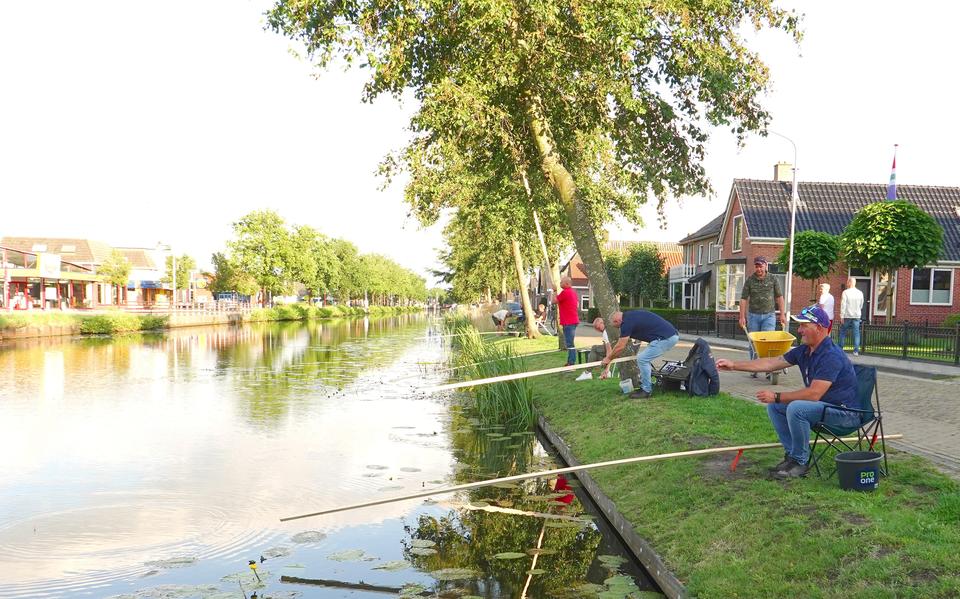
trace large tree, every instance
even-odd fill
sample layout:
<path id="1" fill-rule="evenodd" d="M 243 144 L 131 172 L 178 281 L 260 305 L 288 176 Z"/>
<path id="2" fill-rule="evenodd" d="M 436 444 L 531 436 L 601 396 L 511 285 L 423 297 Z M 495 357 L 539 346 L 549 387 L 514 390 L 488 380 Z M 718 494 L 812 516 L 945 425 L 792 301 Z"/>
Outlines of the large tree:
<path id="1" fill-rule="evenodd" d="M 639 307 L 643 307 L 645 300 L 650 306 L 654 300 L 662 299 L 665 295 L 664 268 L 664 260 L 658 251 L 655 245 L 648 243 L 640 243 L 630 247 L 629 252 L 623 263 L 620 274 L 623 288 L 626 294 L 637 297 Z"/>
<path id="2" fill-rule="evenodd" d="M 231 259 L 236 266 L 253 277 L 261 291 L 261 306 L 267 302 L 267 294 L 282 293 L 289 288 L 290 280 L 289 265 L 292 248 L 291 237 L 284 220 L 273 210 L 263 210 L 249 213 L 233 224 L 235 238 L 228 243 L 231 254 Z"/>
<path id="3" fill-rule="evenodd" d="M 895 308 L 896 271 L 900 268 L 919 268 L 935 263 L 943 252 L 943 230 L 936 220 L 914 204 L 901 200 L 876 202 L 869 204 L 859 211 L 841 235 L 841 244 L 846 261 L 850 266 L 867 270 L 875 269 L 887 276 L 885 321 L 889 323 Z"/>
<path id="4" fill-rule="evenodd" d="M 323 67 L 336 57 L 363 62 L 372 72 L 363 96 L 369 100 L 382 93 L 397 95 L 410 88 L 422 105 L 414 120 L 415 144 L 443 140 L 455 141 L 474 157 L 506 172 L 523 173 L 536 166 L 552 190 L 582 258 L 601 312 L 608 316 L 618 305 L 605 271 L 595 232 L 615 211 L 636 222 L 638 204 L 653 196 L 661 205 L 669 195 L 702 194 L 710 189 L 702 164 L 710 126 L 728 126 L 740 134 L 765 127 L 769 117 L 757 101 L 768 85 L 768 70 L 743 42 L 744 24 L 780 29 L 798 36 L 797 17 L 773 6 L 773 0 L 705 3 L 589 0 L 522 3 L 511 0 L 460 2 L 449 0 L 279 0 L 268 16 L 269 27 L 304 43 L 308 54 Z"/>

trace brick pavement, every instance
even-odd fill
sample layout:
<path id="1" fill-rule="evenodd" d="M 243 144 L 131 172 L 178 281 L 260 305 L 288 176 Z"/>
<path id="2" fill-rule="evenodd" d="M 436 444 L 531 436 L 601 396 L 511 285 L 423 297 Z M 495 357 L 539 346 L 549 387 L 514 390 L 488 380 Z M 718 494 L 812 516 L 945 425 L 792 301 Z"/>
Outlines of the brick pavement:
<path id="1" fill-rule="evenodd" d="M 960 383 L 960 368 L 926 363 L 868 356 L 850 357 L 857 362 L 877 367 L 880 401 L 884 419 L 884 429 L 887 434 L 901 433 L 905 438 L 889 443 L 898 449 L 926 457 L 952 477 L 960 479 L 960 393 L 957 388 Z M 721 391 L 752 401 L 757 391 L 770 387 L 771 383 L 763 378 L 754 379 L 744 372 L 722 372 L 721 377 Z M 711 338 L 707 337 L 716 357 L 729 357 L 733 359 L 746 359 L 746 341 Z M 679 360 L 685 358 L 696 335 L 681 335 L 681 341 L 662 359 Z M 797 368 L 790 368 L 785 375 L 780 376 L 777 388 L 786 390 L 800 387 L 802 382 Z M 578 345 L 591 345 L 599 335 L 590 326 L 581 326 L 577 332 Z"/>

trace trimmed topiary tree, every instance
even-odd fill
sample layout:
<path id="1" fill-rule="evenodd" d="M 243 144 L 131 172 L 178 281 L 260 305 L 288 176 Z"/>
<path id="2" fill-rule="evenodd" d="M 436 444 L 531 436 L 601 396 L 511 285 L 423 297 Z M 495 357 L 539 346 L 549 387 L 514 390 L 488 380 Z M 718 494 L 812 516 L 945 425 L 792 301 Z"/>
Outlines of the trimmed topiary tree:
<path id="1" fill-rule="evenodd" d="M 811 283 L 811 296 L 816 301 L 815 293 L 817 281 L 830 272 L 839 258 L 841 247 L 840 238 L 821 231 L 805 231 L 795 234 L 795 246 L 793 260 L 793 274 Z M 783 265 L 789 265 L 789 257 L 790 245 L 789 240 L 778 257 L 778 264 Z"/>
<path id="2" fill-rule="evenodd" d="M 898 268 L 916 268 L 936 263 L 943 251 L 943 229 L 931 216 L 914 204 L 901 200 L 870 203 L 859 211 L 841 235 L 841 246 L 846 261 L 850 266 L 867 270 L 875 269 L 887 275 L 889 283 L 885 292 L 887 297 L 885 321 L 889 323 L 891 314 L 895 309 L 895 274 Z"/>

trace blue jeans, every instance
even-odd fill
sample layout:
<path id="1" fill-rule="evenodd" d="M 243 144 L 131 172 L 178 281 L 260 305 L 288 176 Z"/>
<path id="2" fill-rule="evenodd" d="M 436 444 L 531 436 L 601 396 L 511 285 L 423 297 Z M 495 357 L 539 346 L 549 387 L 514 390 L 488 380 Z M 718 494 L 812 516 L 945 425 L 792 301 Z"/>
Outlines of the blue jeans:
<path id="1" fill-rule="evenodd" d="M 747 312 L 747 332 L 770 331 L 775 330 L 776 324 L 775 313 L 757 313 Z M 750 352 L 749 357 L 752 360 L 758 357 L 754 350 L 753 343 L 749 343 L 749 348 Z"/>
<path id="2" fill-rule="evenodd" d="M 640 386 L 642 390 L 648 393 L 652 393 L 652 386 L 651 375 L 652 369 L 651 364 L 653 360 L 657 358 L 676 345 L 679 339 L 678 334 L 668 338 L 651 341 L 644 350 L 638 353 L 637 358 L 637 363 L 640 373 Z"/>
<path id="3" fill-rule="evenodd" d="M 785 404 L 767 403 L 767 414 L 788 456 L 801 464 L 807 464 L 810 454 L 810 434 L 812 426 L 821 420 L 825 403 L 818 401 L 797 400 Z M 854 427 L 860 424 L 860 415 L 827 408 L 824 420 L 828 425 L 840 427 Z"/>
<path id="4" fill-rule="evenodd" d="M 859 353 L 860 349 L 861 335 L 861 319 L 843 319 L 840 329 L 839 336 L 839 346 L 843 349 L 846 338 L 848 332 L 852 330 L 853 342 L 853 351 Z"/>
<path id="5" fill-rule="evenodd" d="M 576 350 L 574 345 L 574 341 L 577 324 L 570 325 L 563 325 L 563 332 L 565 343 L 568 349 L 567 365 L 571 365 L 576 363 Z"/>

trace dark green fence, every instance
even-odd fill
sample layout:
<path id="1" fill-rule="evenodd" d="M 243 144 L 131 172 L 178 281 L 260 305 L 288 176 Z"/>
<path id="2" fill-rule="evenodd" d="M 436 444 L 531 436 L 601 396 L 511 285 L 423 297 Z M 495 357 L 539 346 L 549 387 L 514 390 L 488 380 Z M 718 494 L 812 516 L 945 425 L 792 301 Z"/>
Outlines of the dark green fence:
<path id="1" fill-rule="evenodd" d="M 874 324 L 863 324 L 861 331 L 861 353 L 881 356 L 960 365 L 960 325 L 952 327 L 931 326 L 926 323 L 913 323 L 906 322 L 892 325 Z M 719 316 L 713 313 L 689 313 L 674 315 L 663 314 L 681 333 L 746 340 L 746 335 L 740 327 L 735 314 L 731 317 Z M 834 343 L 839 341 L 839 321 L 831 332 Z M 846 348 L 852 350 L 852 335 L 847 335 Z M 790 323 L 790 332 L 797 336 L 797 323 Z"/>

